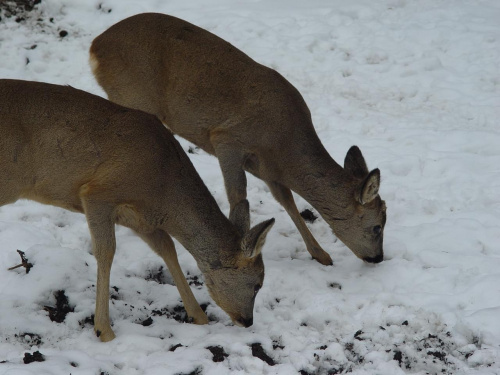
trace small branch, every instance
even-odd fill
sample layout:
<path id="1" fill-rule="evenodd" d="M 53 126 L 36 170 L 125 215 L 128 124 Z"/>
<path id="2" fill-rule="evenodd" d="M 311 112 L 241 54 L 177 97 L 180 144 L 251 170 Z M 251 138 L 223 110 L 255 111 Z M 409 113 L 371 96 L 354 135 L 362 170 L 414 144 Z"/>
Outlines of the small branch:
<path id="1" fill-rule="evenodd" d="M 33 264 L 29 262 L 25 256 L 25 253 L 19 250 L 17 250 L 21 258 L 22 263 L 13 267 L 7 269 L 9 270 L 13 270 L 20 267 L 25 267 L 26 269 L 26 273 L 29 273 L 30 270 L 33 266 Z"/>

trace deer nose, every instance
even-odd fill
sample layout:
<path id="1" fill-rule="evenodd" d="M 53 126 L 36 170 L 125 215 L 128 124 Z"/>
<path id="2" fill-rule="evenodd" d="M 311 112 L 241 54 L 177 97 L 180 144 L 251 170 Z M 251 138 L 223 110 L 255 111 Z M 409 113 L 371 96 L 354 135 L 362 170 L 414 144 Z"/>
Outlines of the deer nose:
<path id="1" fill-rule="evenodd" d="M 248 319 L 240 318 L 239 317 L 238 322 L 242 324 L 245 328 L 247 328 L 253 325 L 253 317 Z"/>
<path id="2" fill-rule="evenodd" d="M 365 261 L 369 263 L 379 263 L 383 261 L 383 252 L 375 257 L 367 257 L 363 259 Z"/>

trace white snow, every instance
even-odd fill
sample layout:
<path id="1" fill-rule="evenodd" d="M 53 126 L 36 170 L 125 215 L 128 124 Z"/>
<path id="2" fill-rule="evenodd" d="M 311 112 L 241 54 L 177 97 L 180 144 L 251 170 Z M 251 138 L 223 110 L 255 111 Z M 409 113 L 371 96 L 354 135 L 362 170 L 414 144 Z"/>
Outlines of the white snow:
<path id="1" fill-rule="evenodd" d="M 106 344 L 98 341 L 90 324 L 81 323 L 94 312 L 96 265 L 91 250 L 85 216 L 23 200 L 0 208 L 0 375 L 65 374 L 82 375 L 117 374 L 312 374 L 500 374 L 500 2 L 493 0 L 416 0 L 320 0 L 228 1 L 42 0 L 42 4 L 22 22 L 0 15 L 0 77 L 68 84 L 104 96 L 90 72 L 87 52 L 92 39 L 119 20 L 144 11 L 158 11 L 186 19 L 226 39 L 258 61 L 278 70 L 300 90 L 312 112 L 315 126 L 326 148 L 340 164 L 350 145 L 358 144 L 371 168 L 379 167 L 383 178 L 380 193 L 388 208 L 385 244 L 386 261 L 375 266 L 362 263 L 334 236 L 321 218 L 308 227 L 336 262 L 331 268 L 312 261 L 296 228 L 261 180 L 248 176 L 248 192 L 254 223 L 273 217 L 277 219 L 263 250 L 267 277 L 256 301 L 254 325 L 247 329 L 232 326 L 229 317 L 211 300 L 205 287 L 192 287 L 199 303 L 207 303 L 211 324 L 199 327 L 156 314 L 153 310 L 171 311 L 180 303 L 179 295 L 160 259 L 127 228 L 117 227 L 118 248 L 112 271 L 113 298 L 109 307 L 117 339 Z M 226 215 L 229 209 L 217 160 L 201 151 L 189 156 Z M 64 290 L 73 309 L 62 323 L 52 322 L 43 306 L 53 306 L 57 290 Z M 192 256 L 177 243 L 181 266 L 186 273 L 201 277 Z M 273 367 L 252 355 L 252 344 L 257 342 L 276 363 Z M 17 248 L 35 265 L 27 275 L 23 268 L 6 271 L 20 261 Z M 207 346 L 222 346 L 229 357 L 216 364 Z M 24 355 L 40 350 L 46 361 L 23 364 Z M 163 285 L 151 278 L 162 266 Z M 297 196 L 300 211 L 311 206 Z M 150 317 L 154 320 L 150 326 L 139 324 Z M 58 35 L 62 29 L 69 33 L 64 39 Z M 180 139 L 186 151 L 191 146 Z"/>

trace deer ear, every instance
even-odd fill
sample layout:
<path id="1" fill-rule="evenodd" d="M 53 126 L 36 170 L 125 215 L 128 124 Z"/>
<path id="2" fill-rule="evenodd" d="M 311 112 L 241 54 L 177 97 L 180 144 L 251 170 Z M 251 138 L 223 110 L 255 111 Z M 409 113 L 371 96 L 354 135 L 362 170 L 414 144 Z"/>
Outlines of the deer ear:
<path id="1" fill-rule="evenodd" d="M 229 219 L 236 227 L 242 236 L 249 231 L 250 227 L 249 208 L 249 204 L 248 200 L 244 199 L 237 204 L 233 209 L 230 214 Z"/>
<path id="2" fill-rule="evenodd" d="M 266 238 L 267 234 L 272 227 L 276 219 L 272 218 L 257 225 L 248 231 L 244 236 L 241 243 L 241 247 L 245 256 L 248 258 L 253 258 L 260 254 Z"/>
<path id="3" fill-rule="evenodd" d="M 344 163 L 344 169 L 349 173 L 355 177 L 361 179 L 365 178 L 369 172 L 364 158 L 360 150 L 357 146 L 352 146 L 348 151 L 345 158 Z"/>
<path id="4" fill-rule="evenodd" d="M 360 196 L 359 202 L 363 205 L 372 201 L 378 194 L 380 183 L 380 172 L 378 168 L 370 172 L 361 185 Z"/>

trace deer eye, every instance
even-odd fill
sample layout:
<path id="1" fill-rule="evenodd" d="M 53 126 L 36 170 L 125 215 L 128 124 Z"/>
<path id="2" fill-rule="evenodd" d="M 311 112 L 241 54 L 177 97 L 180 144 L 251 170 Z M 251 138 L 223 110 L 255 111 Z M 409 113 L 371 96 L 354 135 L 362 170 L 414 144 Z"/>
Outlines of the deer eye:
<path id="1" fill-rule="evenodd" d="M 261 288 L 261 286 L 262 285 L 259 284 L 255 285 L 254 290 L 254 295 L 256 295 Z"/>
<path id="2" fill-rule="evenodd" d="M 379 225 L 373 227 L 373 231 L 375 235 L 380 235 L 381 231 L 382 231 L 382 227 Z"/>

